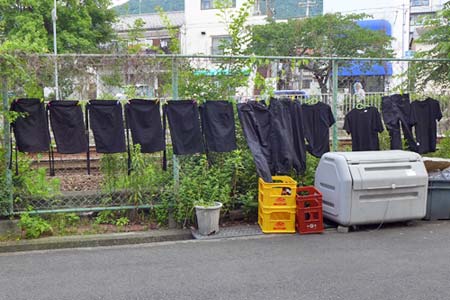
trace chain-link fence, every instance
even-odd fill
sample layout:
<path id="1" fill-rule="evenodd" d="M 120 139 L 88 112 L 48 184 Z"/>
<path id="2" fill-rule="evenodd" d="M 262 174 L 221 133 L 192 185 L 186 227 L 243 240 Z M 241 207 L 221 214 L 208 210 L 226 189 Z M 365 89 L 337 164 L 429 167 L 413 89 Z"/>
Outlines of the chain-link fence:
<path id="1" fill-rule="evenodd" d="M 64 100 L 78 100 L 84 105 L 89 99 L 105 99 L 121 101 L 122 105 L 132 98 L 157 99 L 163 105 L 166 100 L 194 99 L 201 103 L 207 100 L 230 100 L 236 103 L 251 100 L 264 101 L 272 97 L 287 97 L 311 104 L 315 101 L 321 101 L 331 106 L 337 122 L 330 130 L 331 142 L 334 150 L 338 149 L 338 144 L 349 140 L 349 136 L 342 128 L 345 115 L 359 103 L 376 107 L 381 111 L 381 97 L 397 93 L 409 93 L 412 100 L 421 100 L 430 97 L 440 101 L 444 117 L 439 123 L 439 136 L 450 130 L 450 91 L 439 89 L 439 85 L 432 82 L 417 82 L 411 65 L 425 62 L 429 65 L 449 64 L 449 60 L 365 59 L 294 57 L 241 57 L 219 56 L 149 55 L 61 55 L 57 57 L 49 55 L 17 56 L 16 70 L 12 75 L 4 76 L 3 92 L 4 110 L 8 110 L 9 104 L 15 98 L 39 97 L 48 102 L 56 98 Z M 141 162 L 142 171 L 128 175 L 130 154 L 101 154 L 96 152 L 92 131 L 90 135 L 89 153 L 73 154 L 59 154 L 53 141 L 53 160 L 48 153 L 34 154 L 16 153 L 14 137 L 11 138 L 13 151 L 9 151 L 10 133 L 7 117 L 3 126 L 3 154 L 7 168 L 4 178 L 5 194 L 3 199 L 4 214 L 18 213 L 31 209 L 38 212 L 83 211 L 109 209 L 148 208 L 161 204 L 164 192 L 161 186 L 168 186 L 176 191 L 179 176 L 190 176 L 184 174 L 178 158 L 171 155 L 170 138 L 167 131 L 166 136 L 169 155 L 167 172 L 162 170 L 163 153 L 145 154 L 131 153 L 131 164 Z M 54 67 L 56 63 L 59 71 L 59 88 L 55 88 Z M 54 176 L 50 176 L 49 161 L 53 161 Z"/>

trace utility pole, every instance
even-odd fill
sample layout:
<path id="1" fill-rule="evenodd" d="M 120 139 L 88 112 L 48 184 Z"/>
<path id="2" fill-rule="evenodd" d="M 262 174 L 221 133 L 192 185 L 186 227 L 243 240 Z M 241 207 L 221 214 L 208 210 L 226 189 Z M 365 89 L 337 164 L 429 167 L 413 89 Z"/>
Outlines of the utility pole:
<path id="1" fill-rule="evenodd" d="M 54 56 L 54 63 L 55 83 L 55 99 L 58 100 L 60 99 L 59 94 L 58 72 L 57 51 L 57 39 L 56 30 L 57 10 L 57 4 L 56 0 L 54 0 L 54 7 L 51 13 L 52 17 L 53 25 L 53 36 Z"/>
<path id="2" fill-rule="evenodd" d="M 315 0 L 306 0 L 306 2 L 305 3 L 299 2 L 298 5 L 300 7 L 305 7 L 306 9 L 305 17 L 308 18 L 310 15 L 310 8 L 316 6 L 317 4 Z"/>
<path id="3" fill-rule="evenodd" d="M 139 14 L 141 14 L 141 6 L 142 0 L 139 0 Z"/>

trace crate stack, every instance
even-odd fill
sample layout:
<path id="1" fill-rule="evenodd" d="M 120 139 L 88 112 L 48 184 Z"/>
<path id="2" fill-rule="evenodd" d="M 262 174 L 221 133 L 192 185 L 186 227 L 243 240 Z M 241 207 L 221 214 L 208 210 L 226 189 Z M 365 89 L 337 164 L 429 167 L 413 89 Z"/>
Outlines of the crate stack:
<path id="1" fill-rule="evenodd" d="M 297 230 L 300 234 L 317 233 L 322 233 L 324 230 L 323 222 L 322 203 L 322 194 L 313 186 L 298 187 L 296 193 L 297 215 L 297 220 L 296 224 Z"/>
<path id="2" fill-rule="evenodd" d="M 258 199 L 258 222 L 261 228 L 264 233 L 295 233 L 296 205 L 296 194 L 297 184 L 295 180 L 287 176 L 272 176 L 273 183 L 268 183 L 259 178 Z"/>

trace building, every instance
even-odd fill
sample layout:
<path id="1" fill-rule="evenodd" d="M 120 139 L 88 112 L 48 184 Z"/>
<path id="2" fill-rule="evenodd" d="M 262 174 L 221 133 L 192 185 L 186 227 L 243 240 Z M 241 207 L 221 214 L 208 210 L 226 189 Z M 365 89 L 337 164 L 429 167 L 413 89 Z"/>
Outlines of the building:
<path id="1" fill-rule="evenodd" d="M 423 30 L 423 18 L 429 16 L 433 16 L 438 11 L 442 9 L 445 1 L 443 0 L 411 0 L 409 10 L 409 45 L 408 50 L 411 50 L 405 54 L 408 56 L 412 56 L 415 51 L 422 50 L 426 50 L 431 46 L 416 43 L 417 38 L 418 38 Z"/>
<path id="2" fill-rule="evenodd" d="M 183 54 L 221 54 L 220 44 L 222 40 L 227 38 L 226 22 L 229 21 L 218 16 L 219 11 L 215 6 L 215 0 L 184 0 L 184 11 L 166 12 L 171 24 L 180 29 L 181 50 Z M 277 20 L 281 20 L 291 18 L 296 18 L 308 16 L 321 15 L 323 10 L 323 0 L 256 0 L 250 16 L 248 24 L 251 25 L 264 24 L 268 17 Z M 151 13 L 149 14 L 139 14 L 123 15 L 119 16 L 119 21 L 115 28 L 121 38 L 126 38 L 130 29 L 138 18 L 142 19 L 145 23 L 143 33 L 145 37 L 143 42 L 152 46 L 164 46 L 169 39 L 169 35 L 158 13 Z M 228 13 L 238 10 L 246 0 L 230 0 L 231 6 Z M 143 6 L 141 11 L 146 11 L 149 9 Z"/>
<path id="3" fill-rule="evenodd" d="M 158 13 L 151 13 L 149 14 L 137 14 L 120 16 L 119 20 L 114 27 L 120 38 L 124 40 L 128 39 L 130 31 L 133 27 L 136 21 L 140 18 L 143 22 L 142 33 L 143 37 L 140 42 L 146 45 L 150 48 L 157 49 L 159 48 L 167 53 L 168 51 L 168 45 L 170 41 L 170 35 L 163 21 Z M 166 13 L 170 24 L 179 29 L 181 40 L 181 33 L 185 30 L 183 30 L 185 23 L 185 17 L 184 12 L 178 12 L 170 12 Z"/>

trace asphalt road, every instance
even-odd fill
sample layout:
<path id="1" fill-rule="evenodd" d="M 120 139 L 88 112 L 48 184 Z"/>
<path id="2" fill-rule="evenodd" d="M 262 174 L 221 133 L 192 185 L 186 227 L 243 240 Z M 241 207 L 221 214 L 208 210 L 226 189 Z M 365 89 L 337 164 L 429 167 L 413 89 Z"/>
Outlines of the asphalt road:
<path id="1" fill-rule="evenodd" d="M 195 241 L 114 247 L 5 254 L 0 254 L 0 299 L 175 299 L 309 299 L 390 299 L 450 299 L 450 222 L 423 223 L 410 227 L 396 226 L 373 232 L 366 231 L 346 234 L 334 233 L 305 236 L 266 236 L 258 238 L 212 241 Z"/>

